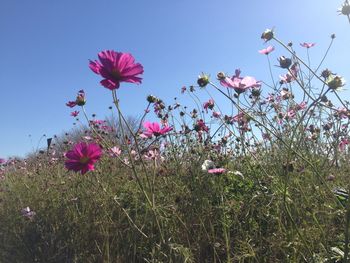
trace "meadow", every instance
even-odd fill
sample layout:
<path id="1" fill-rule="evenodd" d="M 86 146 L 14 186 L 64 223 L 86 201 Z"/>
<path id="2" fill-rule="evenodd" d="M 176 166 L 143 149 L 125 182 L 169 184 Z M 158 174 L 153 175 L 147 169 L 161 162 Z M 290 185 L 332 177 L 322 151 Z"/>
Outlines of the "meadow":
<path id="1" fill-rule="evenodd" d="M 193 84 L 179 89 L 179 97 L 169 103 L 155 95 L 145 97 L 145 110 L 139 117 L 123 115 L 124 104 L 118 93 L 125 83 L 142 84 L 144 68 L 132 54 L 109 50 L 102 51 L 88 63 L 91 71 L 100 77 L 101 92 L 110 93 L 114 103 L 111 118 L 101 120 L 88 114 L 89 94 L 80 89 L 73 100 L 66 102 L 77 125 L 65 134 L 46 139 L 48 146 L 23 158 L 0 159 L 0 262 L 8 263 L 101 262 L 293 262 L 349 262 L 350 224 L 349 141 L 350 105 L 341 92 L 346 86 L 344 78 L 326 67 L 324 62 L 337 36 L 330 35 L 328 48 L 315 66 L 311 66 L 309 52 L 316 43 L 284 43 L 272 28 L 261 33 L 261 41 L 265 44 L 258 55 L 266 57 L 270 75 L 264 80 L 259 80 L 237 69 L 234 74 L 219 72 L 213 75 L 201 73 Z M 339 11 L 350 20 L 350 5 L 346 0 Z M 271 55 L 278 52 L 278 70 L 284 70 L 282 75 L 276 74 Z M 181 96 L 192 98 L 193 105 L 182 105 Z M 202 102 L 197 92 L 205 92 L 207 99 Z M 300 47 L 305 52 L 299 54 Z"/>

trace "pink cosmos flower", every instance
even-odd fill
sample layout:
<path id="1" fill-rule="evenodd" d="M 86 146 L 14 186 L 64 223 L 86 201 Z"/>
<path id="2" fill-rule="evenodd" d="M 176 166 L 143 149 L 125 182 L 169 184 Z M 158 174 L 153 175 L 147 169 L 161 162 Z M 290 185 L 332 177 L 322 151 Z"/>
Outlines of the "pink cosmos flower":
<path id="1" fill-rule="evenodd" d="M 235 75 L 230 78 L 228 77 L 220 81 L 221 85 L 228 88 L 232 88 L 239 94 L 244 92 L 250 88 L 256 87 L 260 87 L 261 86 L 260 82 L 255 79 L 255 78 L 248 76 L 244 77 L 240 77 L 240 71 L 238 68 L 235 72 Z"/>
<path id="2" fill-rule="evenodd" d="M 212 168 L 214 169 L 210 169 L 209 168 L 208 173 L 213 174 L 222 174 L 226 172 L 226 169 L 222 168 Z"/>
<path id="3" fill-rule="evenodd" d="M 110 147 L 109 152 L 111 157 L 116 157 L 120 156 L 122 152 L 120 148 L 116 146 L 115 146 L 111 148 Z"/>
<path id="4" fill-rule="evenodd" d="M 160 126 L 158 123 L 154 122 L 153 123 L 149 122 L 145 122 L 144 125 L 146 131 L 144 131 L 141 135 L 142 137 L 147 138 L 151 138 L 153 135 L 157 137 L 163 135 L 172 130 L 173 130 L 173 128 L 168 126 L 164 126 L 163 128 L 160 128 Z"/>
<path id="5" fill-rule="evenodd" d="M 80 111 L 73 111 L 72 113 L 71 111 L 71 116 L 76 117 L 78 116 L 79 112 Z"/>
<path id="6" fill-rule="evenodd" d="M 316 43 L 309 43 L 303 42 L 305 43 L 300 43 L 301 46 L 306 48 L 310 48 L 316 45 Z"/>
<path id="7" fill-rule="evenodd" d="M 219 118 L 221 115 L 221 113 L 219 112 L 214 111 L 212 115 L 214 118 Z"/>
<path id="8" fill-rule="evenodd" d="M 105 50 L 98 54 L 99 61 L 90 61 L 89 66 L 91 70 L 97 74 L 101 75 L 104 79 L 100 83 L 105 87 L 111 90 L 118 89 L 121 82 L 126 82 L 140 84 L 142 79 L 142 78 L 138 76 L 144 72 L 143 67 L 141 64 L 135 62 L 134 58 L 131 54 L 118 52 L 111 50 Z"/>
<path id="9" fill-rule="evenodd" d="M 203 104 L 203 107 L 206 111 L 208 114 L 208 109 L 211 109 L 211 111 L 214 107 L 214 101 L 213 99 L 209 99 L 208 101 Z"/>
<path id="10" fill-rule="evenodd" d="M 198 132 L 203 132 L 201 131 L 209 132 L 209 128 L 202 119 L 199 119 L 194 126 L 194 130 Z"/>
<path id="11" fill-rule="evenodd" d="M 92 143 L 88 144 L 84 142 L 82 142 L 75 145 L 72 150 L 68 151 L 65 155 L 67 159 L 65 162 L 65 166 L 68 170 L 72 170 L 76 172 L 80 171 L 82 175 L 89 171 L 93 171 L 94 169 L 94 165 L 100 158 L 102 154 L 101 148 L 97 145 L 98 144 Z"/>
<path id="12" fill-rule="evenodd" d="M 77 105 L 75 101 L 69 101 L 66 103 L 66 107 L 67 106 L 71 108 L 75 107 Z"/>
<path id="13" fill-rule="evenodd" d="M 268 46 L 267 48 L 257 51 L 261 54 L 263 54 L 267 55 L 273 51 L 275 50 L 274 46 Z"/>

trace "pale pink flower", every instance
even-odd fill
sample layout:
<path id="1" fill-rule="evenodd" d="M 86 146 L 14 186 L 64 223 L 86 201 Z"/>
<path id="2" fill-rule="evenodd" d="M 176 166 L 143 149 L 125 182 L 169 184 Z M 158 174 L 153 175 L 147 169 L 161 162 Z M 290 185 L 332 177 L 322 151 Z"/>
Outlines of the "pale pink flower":
<path id="1" fill-rule="evenodd" d="M 303 42 L 305 43 L 300 43 L 301 46 L 306 48 L 310 48 L 315 46 L 317 44 L 315 43 L 309 43 Z"/>
<path id="2" fill-rule="evenodd" d="M 213 111 L 212 117 L 213 116 L 214 118 L 218 118 L 222 115 L 221 114 L 220 112 Z"/>
<path id="3" fill-rule="evenodd" d="M 152 123 L 147 121 L 147 122 L 144 123 L 144 126 L 146 130 L 140 135 L 145 138 L 150 138 L 154 135 L 156 137 L 160 137 L 158 136 L 164 135 L 168 132 L 172 130 L 173 130 L 173 128 L 168 126 L 164 126 L 162 129 L 159 124 L 155 122 Z"/>
<path id="4" fill-rule="evenodd" d="M 228 77 L 220 81 L 221 85 L 228 88 L 232 88 L 239 94 L 244 92 L 250 88 L 256 87 L 260 87 L 261 86 L 260 82 L 255 79 L 255 78 L 248 76 L 242 78 L 241 76 L 240 78 L 240 70 L 236 70 L 235 75 L 230 78 Z"/>
<path id="5" fill-rule="evenodd" d="M 267 48 L 257 51 L 261 54 L 263 54 L 267 55 L 273 51 L 275 50 L 274 46 L 268 46 Z"/>
<path id="6" fill-rule="evenodd" d="M 222 168 L 212 168 L 214 169 L 210 169 L 209 168 L 208 173 L 213 174 L 219 174 L 217 175 L 222 174 L 226 172 L 226 169 Z"/>
<path id="7" fill-rule="evenodd" d="M 72 170 L 76 172 L 80 171 L 82 175 L 89 171 L 93 171 L 94 169 L 94 165 L 100 158 L 102 154 L 102 150 L 101 149 L 98 145 L 93 143 L 89 144 L 85 143 L 86 142 L 82 142 L 75 145 L 72 150 L 68 151 L 65 155 L 67 159 L 65 162 L 65 166 L 68 170 Z"/>
<path id="8" fill-rule="evenodd" d="M 144 72 L 143 67 L 141 64 L 135 62 L 134 58 L 131 54 L 118 52 L 111 50 L 105 50 L 98 54 L 99 61 L 90 61 L 89 66 L 91 70 L 97 74 L 101 75 L 104 79 L 100 83 L 105 87 L 111 90 L 118 89 L 121 82 L 126 82 L 140 84 L 142 79 L 139 75 Z"/>
<path id="9" fill-rule="evenodd" d="M 120 156 L 122 152 L 120 148 L 116 146 L 113 147 L 109 149 L 110 156 L 115 157 L 116 157 Z"/>

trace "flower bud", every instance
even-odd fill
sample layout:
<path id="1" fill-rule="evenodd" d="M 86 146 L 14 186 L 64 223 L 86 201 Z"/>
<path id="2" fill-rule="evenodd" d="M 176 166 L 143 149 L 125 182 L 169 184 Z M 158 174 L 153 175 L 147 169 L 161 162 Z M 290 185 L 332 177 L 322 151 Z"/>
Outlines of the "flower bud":
<path id="1" fill-rule="evenodd" d="M 225 73 L 221 72 L 220 71 L 217 75 L 217 79 L 220 80 L 224 80 L 226 78 Z"/>
<path id="2" fill-rule="evenodd" d="M 86 104 L 86 100 L 84 95 L 83 94 L 79 94 L 76 98 L 76 104 L 79 106 L 84 106 Z"/>
<path id="3" fill-rule="evenodd" d="M 197 82 L 198 85 L 202 88 L 206 86 L 209 82 L 209 76 L 204 74 L 203 74 L 199 76 Z"/>
<path id="4" fill-rule="evenodd" d="M 267 29 L 262 33 L 261 38 L 262 39 L 266 41 L 264 42 L 266 42 L 272 39 L 274 36 L 273 30 L 269 29 Z"/>
<path id="5" fill-rule="evenodd" d="M 331 75 L 327 80 L 326 82 L 330 89 L 335 90 L 336 90 L 344 86 L 345 84 L 345 82 L 343 78 L 339 76 L 338 75 L 334 76 Z"/>
<path id="6" fill-rule="evenodd" d="M 147 101 L 150 103 L 154 103 L 158 100 L 157 99 L 155 96 L 151 95 L 148 95 L 150 96 L 147 96 Z"/>
<path id="7" fill-rule="evenodd" d="M 284 57 L 286 56 L 281 56 L 281 58 L 280 56 L 278 60 L 280 64 L 281 69 L 282 68 L 287 69 L 291 66 L 292 62 L 293 61 L 289 58 Z"/>
<path id="8" fill-rule="evenodd" d="M 322 71 L 321 76 L 326 79 L 330 77 L 332 74 L 332 72 L 330 70 L 326 69 Z"/>

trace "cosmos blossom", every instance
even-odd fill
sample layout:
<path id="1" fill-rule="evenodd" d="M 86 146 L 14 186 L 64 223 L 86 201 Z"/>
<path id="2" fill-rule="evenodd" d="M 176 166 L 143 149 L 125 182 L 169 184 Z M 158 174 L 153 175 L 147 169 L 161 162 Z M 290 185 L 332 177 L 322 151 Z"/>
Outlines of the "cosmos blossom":
<path id="1" fill-rule="evenodd" d="M 268 46 L 267 48 L 257 51 L 261 54 L 268 55 L 270 53 L 275 50 L 274 46 Z"/>
<path id="2" fill-rule="evenodd" d="M 71 111 L 71 116 L 76 117 L 78 116 L 79 112 L 80 111 L 73 111 L 72 113 Z"/>
<path id="3" fill-rule="evenodd" d="M 90 61 L 89 66 L 92 71 L 97 74 L 102 76 L 104 80 L 100 81 L 101 85 L 111 90 L 118 89 L 121 82 L 126 82 L 140 84 L 142 79 L 139 75 L 144 72 L 142 64 L 135 63 L 135 59 L 131 54 L 127 53 L 118 52 L 111 50 L 106 50 L 99 53 L 98 54 L 99 61 Z"/>
<path id="4" fill-rule="evenodd" d="M 239 94 L 244 92 L 250 88 L 256 87 L 257 88 L 261 86 L 260 82 L 258 81 L 254 78 L 249 76 L 241 77 L 240 76 L 240 71 L 238 68 L 235 72 L 235 75 L 230 78 L 228 77 L 220 81 L 221 85 L 228 88 L 232 88 Z"/>
<path id="5" fill-rule="evenodd" d="M 304 47 L 309 49 L 310 48 L 315 46 L 317 44 L 315 43 L 309 43 L 303 42 L 305 43 L 300 43 L 300 46 Z"/>
<path id="6" fill-rule="evenodd" d="M 68 170 L 72 170 L 76 172 L 81 172 L 81 174 L 84 174 L 89 171 L 93 171 L 94 169 L 94 165 L 100 158 L 102 154 L 101 148 L 100 148 L 97 144 L 93 143 L 88 144 L 84 142 L 82 142 L 75 145 L 74 146 L 72 150 L 68 151 L 65 155 L 67 159 L 65 162 L 65 166 Z"/>
<path id="7" fill-rule="evenodd" d="M 152 123 L 147 121 L 147 122 L 144 123 L 144 126 L 146 130 L 140 135 L 145 138 L 150 138 L 154 135 L 156 137 L 163 135 L 172 130 L 173 130 L 173 128 L 168 126 L 164 126 L 162 129 L 159 124 L 160 123 L 154 122 Z"/>

